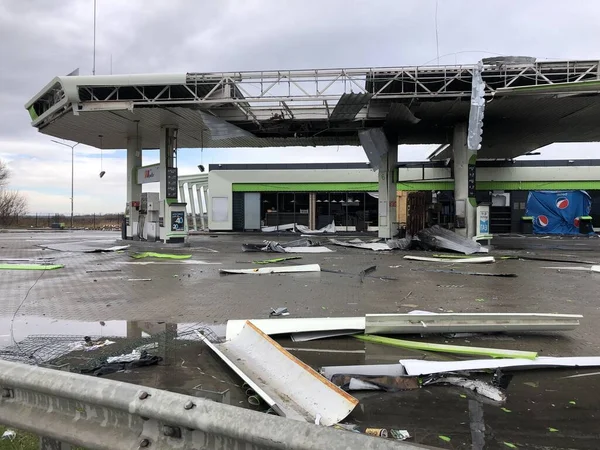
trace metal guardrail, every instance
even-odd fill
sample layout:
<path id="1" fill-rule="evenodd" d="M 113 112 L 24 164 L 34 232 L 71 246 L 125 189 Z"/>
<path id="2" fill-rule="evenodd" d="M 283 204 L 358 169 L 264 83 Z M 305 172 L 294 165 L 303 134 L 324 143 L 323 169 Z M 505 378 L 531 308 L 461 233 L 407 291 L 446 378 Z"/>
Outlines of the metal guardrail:
<path id="1" fill-rule="evenodd" d="M 144 448 L 177 449 L 253 450 L 272 449 L 300 450 L 397 449 L 406 450 L 432 448 L 342 431 L 291 420 L 167 391 L 121 382 L 4 361 L 0 361 L 0 423 L 50 438 L 42 448 L 61 448 L 61 442 L 93 449 L 119 450 Z"/>

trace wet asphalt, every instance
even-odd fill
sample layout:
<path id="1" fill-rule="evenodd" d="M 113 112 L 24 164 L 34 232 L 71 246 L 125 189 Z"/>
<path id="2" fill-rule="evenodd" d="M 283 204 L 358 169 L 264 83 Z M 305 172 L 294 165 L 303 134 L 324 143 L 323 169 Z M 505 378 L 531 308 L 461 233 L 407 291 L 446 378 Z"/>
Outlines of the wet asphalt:
<path id="1" fill-rule="evenodd" d="M 515 335 L 473 336 L 465 338 L 427 337 L 426 341 L 535 351 L 544 356 L 600 356 L 600 339 L 595 326 L 600 315 L 597 292 L 600 274 L 544 268 L 589 265 L 508 259 L 487 266 L 412 262 L 401 259 L 407 252 L 396 251 L 383 254 L 329 245 L 333 253 L 301 255 L 303 259 L 282 264 L 319 263 L 322 268 L 345 272 L 272 275 L 219 275 L 219 268 L 253 268 L 252 260 L 271 258 L 279 255 L 241 252 L 242 242 L 260 243 L 265 237 L 285 242 L 294 238 L 291 234 L 277 236 L 224 234 L 191 236 L 189 248 L 137 243 L 122 253 L 83 253 L 90 249 L 121 245 L 117 232 L 0 232 L 0 259 L 48 260 L 66 267 L 52 271 L 0 271 L 0 347 L 33 335 L 114 336 L 126 341 L 161 335 L 168 327 L 182 329 L 199 322 L 223 336 L 227 319 L 267 318 L 271 308 L 286 306 L 293 317 L 359 316 L 368 313 L 405 312 L 418 309 L 440 312 L 540 312 L 584 314 L 580 327 L 572 332 Z M 517 371 L 507 390 L 508 401 L 499 406 L 459 388 L 436 386 L 396 393 L 368 392 L 354 394 L 361 402 L 347 421 L 363 429 L 367 427 L 408 429 L 415 442 L 451 449 L 513 448 L 538 449 L 599 449 L 600 431 L 598 427 L 600 375 L 594 375 L 598 370 L 574 369 Z M 109 375 L 113 378 L 194 395 L 207 395 L 201 390 L 224 393 L 230 404 L 261 410 L 265 407 L 249 405 L 240 381 L 200 342 L 186 342 L 170 348 L 160 365 Z M 417 352 L 366 343 L 348 337 L 296 344 L 285 337 L 277 340 L 297 357 L 315 368 L 326 365 L 391 363 L 403 358 L 455 359 L 448 355 Z M 502 237 L 494 241 L 496 256 L 529 256 L 571 260 L 600 261 L 598 239 L 544 238 L 529 237 Z M 155 259 L 134 260 L 129 255 L 137 249 L 193 255 L 187 262 L 169 261 L 166 265 Z M 516 278 L 483 277 L 426 271 L 441 268 L 518 274 Z M 375 264 L 377 270 L 361 282 L 358 272 Z M 74 367 L 83 362 L 79 356 L 70 361 Z M 409 253 L 432 256 L 415 250 Z M 376 277 L 394 277 L 398 280 L 381 279 Z"/>

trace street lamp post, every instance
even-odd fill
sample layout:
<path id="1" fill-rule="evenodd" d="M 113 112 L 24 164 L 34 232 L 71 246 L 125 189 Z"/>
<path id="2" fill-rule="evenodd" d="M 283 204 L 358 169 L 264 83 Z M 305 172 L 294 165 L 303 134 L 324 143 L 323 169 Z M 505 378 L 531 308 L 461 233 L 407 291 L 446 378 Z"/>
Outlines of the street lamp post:
<path id="1" fill-rule="evenodd" d="M 74 145 L 70 145 L 56 140 L 52 140 L 52 142 L 71 148 L 71 208 L 70 221 L 71 223 L 70 228 L 73 229 L 74 194 L 74 148 L 80 143 L 75 143 Z"/>

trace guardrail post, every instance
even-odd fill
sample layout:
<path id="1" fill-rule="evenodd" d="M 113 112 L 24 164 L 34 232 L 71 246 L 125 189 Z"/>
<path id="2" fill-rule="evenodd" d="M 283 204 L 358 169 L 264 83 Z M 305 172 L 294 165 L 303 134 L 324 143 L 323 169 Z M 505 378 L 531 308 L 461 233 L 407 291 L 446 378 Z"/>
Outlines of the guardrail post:
<path id="1" fill-rule="evenodd" d="M 40 437 L 40 450 L 72 450 L 72 445 L 62 442 L 58 440 L 46 437 Z"/>

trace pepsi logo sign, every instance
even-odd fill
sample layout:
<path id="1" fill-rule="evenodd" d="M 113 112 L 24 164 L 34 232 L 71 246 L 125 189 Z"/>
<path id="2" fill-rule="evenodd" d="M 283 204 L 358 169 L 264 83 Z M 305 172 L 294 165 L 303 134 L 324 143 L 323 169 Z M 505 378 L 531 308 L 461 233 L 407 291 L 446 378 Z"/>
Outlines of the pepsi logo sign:
<path id="1" fill-rule="evenodd" d="M 568 208 L 569 204 L 569 200 L 565 197 L 561 197 L 556 200 L 556 205 L 558 209 L 564 209 Z"/>
<path id="2" fill-rule="evenodd" d="M 538 224 L 543 227 L 545 227 L 548 225 L 549 221 L 548 217 L 543 215 L 541 215 L 537 217 Z"/>

